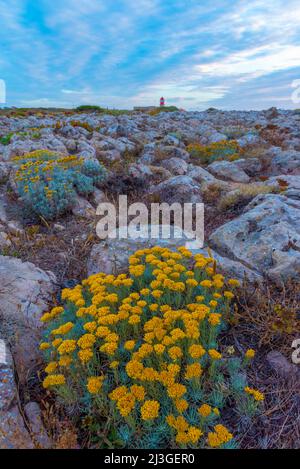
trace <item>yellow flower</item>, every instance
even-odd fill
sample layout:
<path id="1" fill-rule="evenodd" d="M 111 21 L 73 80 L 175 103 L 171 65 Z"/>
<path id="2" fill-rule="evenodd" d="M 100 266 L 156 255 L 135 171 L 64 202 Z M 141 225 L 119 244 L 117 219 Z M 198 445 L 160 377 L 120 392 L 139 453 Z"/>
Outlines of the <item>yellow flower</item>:
<path id="1" fill-rule="evenodd" d="M 101 326 L 97 328 L 96 335 L 98 337 L 105 337 L 110 333 L 110 329 L 108 327 L 104 326 Z"/>
<path id="2" fill-rule="evenodd" d="M 154 312 L 157 311 L 158 307 L 158 306 L 159 305 L 154 303 L 149 306 L 150 311 Z"/>
<path id="3" fill-rule="evenodd" d="M 195 279 L 187 279 L 186 281 L 186 285 L 188 285 L 190 287 L 195 287 L 199 284 L 198 283 Z"/>
<path id="4" fill-rule="evenodd" d="M 87 388 L 90 394 L 96 394 L 101 390 L 104 378 L 105 377 L 99 376 L 101 377 L 96 377 L 92 376 L 94 377 L 89 377 L 87 383 Z"/>
<path id="5" fill-rule="evenodd" d="M 137 315 L 133 315 L 128 319 L 128 323 L 132 325 L 133 325 L 137 324 L 141 322 L 141 318 Z"/>
<path id="6" fill-rule="evenodd" d="M 46 389 L 51 386 L 57 386 L 65 384 L 65 376 L 61 374 L 56 374 L 58 375 L 49 375 L 44 379 L 43 383 L 43 387 Z"/>
<path id="7" fill-rule="evenodd" d="M 155 298 L 160 298 L 162 296 L 163 292 L 164 291 L 158 290 L 153 290 L 152 292 L 152 296 Z"/>
<path id="8" fill-rule="evenodd" d="M 172 398 L 181 398 L 186 392 L 186 386 L 185 386 L 180 383 L 175 383 L 171 385 L 170 385 L 167 390 L 168 395 Z"/>
<path id="9" fill-rule="evenodd" d="M 215 308 L 218 304 L 219 303 L 215 300 L 211 300 L 209 303 L 209 305 L 213 308 Z"/>
<path id="10" fill-rule="evenodd" d="M 247 386 L 247 387 L 244 388 L 245 392 L 253 396 L 253 398 L 257 401 L 263 401 L 264 399 L 264 394 L 259 391 L 254 389 Z"/>
<path id="11" fill-rule="evenodd" d="M 223 297 L 230 299 L 234 298 L 234 294 L 232 292 L 228 291 L 224 291 L 223 295 L 225 296 Z"/>
<path id="12" fill-rule="evenodd" d="M 133 361 L 128 362 L 125 368 L 128 375 L 130 377 L 134 379 L 139 379 L 141 376 L 144 369 L 143 365 L 139 362 L 135 360 L 131 360 Z"/>
<path id="13" fill-rule="evenodd" d="M 123 417 L 127 417 L 131 412 L 133 409 L 135 405 L 135 397 L 131 394 L 128 393 L 123 396 L 117 401 L 117 406 L 120 412 Z"/>
<path id="14" fill-rule="evenodd" d="M 117 343 L 115 342 L 108 342 L 104 344 L 98 349 L 102 352 L 106 353 L 110 356 L 114 355 L 118 347 Z"/>
<path id="15" fill-rule="evenodd" d="M 117 360 L 113 361 L 110 363 L 110 368 L 112 369 L 116 369 L 119 365 L 119 361 L 115 361 Z"/>
<path id="16" fill-rule="evenodd" d="M 52 330 L 51 334 L 56 335 L 64 335 L 71 331 L 73 329 L 74 325 L 72 322 L 69 322 L 62 325 L 58 328 L 54 330 Z"/>
<path id="17" fill-rule="evenodd" d="M 211 313 L 208 317 L 208 321 L 212 326 L 216 326 L 220 324 L 221 320 L 221 314 L 215 313 Z"/>
<path id="18" fill-rule="evenodd" d="M 84 324 L 83 328 L 87 331 L 91 333 L 95 332 L 95 331 L 97 328 L 97 323 L 94 321 L 90 322 L 88 322 Z"/>
<path id="19" fill-rule="evenodd" d="M 132 265 L 134 266 L 130 266 L 129 269 L 130 274 L 136 277 L 139 277 L 143 275 L 145 270 L 145 266 L 143 265 Z"/>
<path id="20" fill-rule="evenodd" d="M 46 350 L 50 348 L 50 344 L 46 342 L 42 342 L 40 345 L 40 350 Z"/>
<path id="21" fill-rule="evenodd" d="M 145 396 L 145 388 L 143 386 L 137 385 L 132 385 L 131 388 L 131 392 L 138 401 L 140 401 L 144 400 Z"/>
<path id="22" fill-rule="evenodd" d="M 188 424 L 184 417 L 182 416 L 174 417 L 174 415 L 169 415 L 166 417 L 166 421 L 171 428 L 173 428 L 179 432 L 186 432 L 188 429 Z"/>
<path id="23" fill-rule="evenodd" d="M 194 364 L 187 365 L 186 370 L 185 378 L 188 379 L 199 378 L 202 374 L 203 371 L 201 365 L 198 363 L 192 363 Z"/>
<path id="24" fill-rule="evenodd" d="M 229 279 L 228 284 L 231 286 L 240 286 L 240 282 L 236 279 Z"/>
<path id="25" fill-rule="evenodd" d="M 58 366 L 57 362 L 50 362 L 45 369 L 45 371 L 47 374 L 51 374 L 52 373 L 56 370 Z"/>
<path id="26" fill-rule="evenodd" d="M 218 360 L 222 358 L 222 356 L 219 352 L 214 349 L 210 349 L 208 352 L 210 356 L 213 360 Z"/>
<path id="27" fill-rule="evenodd" d="M 175 399 L 174 403 L 177 410 L 181 413 L 185 412 L 188 407 L 188 402 L 184 399 Z"/>
<path id="28" fill-rule="evenodd" d="M 153 419 L 158 417 L 160 405 L 158 401 L 154 400 L 147 400 L 149 401 L 145 401 L 145 402 L 141 408 L 141 418 L 144 420 L 148 420 Z"/>
<path id="29" fill-rule="evenodd" d="M 198 410 L 198 411 L 202 418 L 203 417 L 207 417 L 211 414 L 212 410 L 210 405 L 206 404 L 203 404 Z"/>
<path id="30" fill-rule="evenodd" d="M 165 346 L 161 344 L 157 344 L 153 346 L 155 352 L 159 355 L 163 354 L 163 353 L 165 350 Z"/>
<path id="31" fill-rule="evenodd" d="M 63 341 L 63 339 L 62 338 L 59 338 L 55 339 L 52 343 L 53 347 L 58 347 Z"/>
<path id="32" fill-rule="evenodd" d="M 223 296 L 222 295 L 218 293 L 214 293 L 213 296 L 214 298 L 219 299 Z"/>
<path id="33" fill-rule="evenodd" d="M 66 367 L 70 366 L 70 365 L 72 362 L 72 358 L 70 356 L 66 355 L 67 356 L 61 356 L 59 360 L 59 365 L 62 367 Z"/>
<path id="34" fill-rule="evenodd" d="M 210 447 L 214 448 L 219 447 L 222 443 L 220 439 L 219 438 L 218 434 L 214 432 L 209 432 L 208 435 L 207 440 Z"/>
<path id="35" fill-rule="evenodd" d="M 78 356 L 80 360 L 82 363 L 86 363 L 92 359 L 93 355 L 93 351 L 90 349 L 82 349 L 78 351 Z"/>
<path id="36" fill-rule="evenodd" d="M 130 341 L 126 341 L 124 344 L 124 348 L 129 351 L 130 351 L 131 349 L 132 351 L 135 346 L 135 341 L 133 340 L 128 340 Z"/>
<path id="37" fill-rule="evenodd" d="M 196 297 L 196 301 L 200 303 L 204 301 L 205 297 L 203 295 L 199 295 L 197 296 Z"/>
<path id="38" fill-rule="evenodd" d="M 255 355 L 255 350 L 251 349 L 248 349 L 245 354 L 245 357 L 248 359 L 253 359 Z"/>
<path id="39" fill-rule="evenodd" d="M 188 350 L 189 350 L 189 353 L 192 358 L 196 359 L 200 358 L 206 353 L 204 348 L 200 345 L 196 344 L 194 344 L 190 346 Z"/>
<path id="40" fill-rule="evenodd" d="M 76 348 L 76 341 L 74 340 L 64 340 L 58 348 L 58 353 L 61 355 L 63 355 L 68 353 L 72 353 Z"/>
<path id="41" fill-rule="evenodd" d="M 212 287 L 212 281 L 208 280 L 204 280 L 200 282 L 200 286 L 205 287 L 203 288 L 208 288 Z"/>
<path id="42" fill-rule="evenodd" d="M 119 387 L 114 389 L 109 395 L 110 399 L 116 401 L 120 399 L 120 398 L 125 396 L 127 392 L 127 390 L 126 386 L 121 386 Z"/>
<path id="43" fill-rule="evenodd" d="M 178 444 L 181 445 L 187 444 L 189 441 L 189 437 L 187 433 L 185 432 L 178 432 L 175 439 Z"/>
<path id="44" fill-rule="evenodd" d="M 198 427 L 190 426 L 187 433 L 189 442 L 193 444 L 196 444 L 200 438 L 203 434 L 203 433 L 200 429 L 196 428 Z"/>
<path id="45" fill-rule="evenodd" d="M 183 353 L 180 347 L 176 346 L 172 346 L 168 351 L 168 353 L 171 359 L 176 360 L 182 357 Z"/>
<path id="46" fill-rule="evenodd" d="M 94 344 L 96 341 L 96 337 L 92 334 L 89 333 L 82 335 L 78 341 L 77 342 L 78 346 L 82 349 L 84 349 L 91 348 Z"/>

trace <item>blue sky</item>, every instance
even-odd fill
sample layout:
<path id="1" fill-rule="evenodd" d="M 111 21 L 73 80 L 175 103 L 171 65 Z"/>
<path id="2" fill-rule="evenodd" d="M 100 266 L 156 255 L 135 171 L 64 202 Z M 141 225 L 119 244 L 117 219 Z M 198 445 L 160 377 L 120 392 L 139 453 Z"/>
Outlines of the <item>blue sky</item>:
<path id="1" fill-rule="evenodd" d="M 24 106 L 58 106 L 69 107 L 82 104 L 92 104 L 129 109 L 136 105 L 158 104 L 160 96 L 164 96 L 168 104 L 190 109 L 205 109 L 210 106 L 226 109 L 263 109 L 274 105 L 283 108 L 300 107 L 299 103 L 293 102 L 291 95 L 300 85 L 300 0 L 211 0 L 66 0 L 59 2 L 47 0 L 0 0 L 0 79 L 5 80 L 7 92 L 7 105 Z"/>

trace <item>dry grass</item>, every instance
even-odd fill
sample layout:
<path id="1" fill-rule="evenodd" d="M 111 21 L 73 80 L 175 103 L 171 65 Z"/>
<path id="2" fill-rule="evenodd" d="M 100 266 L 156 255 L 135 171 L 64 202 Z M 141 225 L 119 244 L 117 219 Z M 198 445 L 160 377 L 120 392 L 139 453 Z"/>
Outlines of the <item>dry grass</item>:
<path id="1" fill-rule="evenodd" d="M 243 351 L 253 347 L 256 351 L 256 356 L 248 373 L 249 381 L 254 388 L 259 389 L 265 394 L 264 411 L 252 424 L 246 421 L 240 420 L 239 444 L 241 448 L 273 449 L 300 448 L 300 380 L 295 377 L 288 380 L 279 377 L 266 360 L 267 353 L 274 350 L 281 352 L 291 364 L 292 341 L 300 336 L 300 320 L 299 316 L 300 286 L 297 282 L 291 282 L 281 286 L 281 288 L 270 285 L 263 287 L 256 287 L 245 282 L 239 292 L 231 329 L 224 335 L 223 342 L 228 345 L 233 345 L 237 351 Z M 285 321 L 279 313 L 278 305 L 284 313 Z"/>
<path id="2" fill-rule="evenodd" d="M 240 184 L 235 190 L 228 193 L 222 197 L 218 204 L 218 208 L 220 211 L 224 211 L 236 209 L 239 209 L 247 205 L 252 199 L 258 195 L 262 194 L 273 193 L 277 190 L 275 186 L 262 185 L 252 184 Z"/>

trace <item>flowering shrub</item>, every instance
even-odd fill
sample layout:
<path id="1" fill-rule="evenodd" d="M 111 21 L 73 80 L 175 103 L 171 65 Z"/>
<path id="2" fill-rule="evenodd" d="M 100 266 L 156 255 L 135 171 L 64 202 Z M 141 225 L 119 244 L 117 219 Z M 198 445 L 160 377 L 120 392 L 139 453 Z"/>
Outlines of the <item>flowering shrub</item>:
<path id="1" fill-rule="evenodd" d="M 94 130 L 92 126 L 86 122 L 82 122 L 77 120 L 71 120 L 70 123 L 73 127 L 81 127 L 90 132 L 92 132 Z"/>
<path id="2" fill-rule="evenodd" d="M 201 160 L 198 162 L 207 164 L 211 163 L 217 160 L 226 160 L 233 161 L 239 158 L 239 147 L 237 142 L 233 140 L 229 141 L 224 140 L 222 141 L 216 142 L 205 146 L 198 143 L 192 143 L 187 146 L 187 150 L 191 156 L 195 160 Z"/>
<path id="3" fill-rule="evenodd" d="M 179 447 L 213 447 L 232 448 L 237 444 L 231 431 L 221 423 L 221 410 L 234 407 L 234 412 L 249 418 L 257 412 L 264 395 L 248 386 L 245 376 L 241 371 L 255 356 L 254 350 L 248 350 L 242 358 L 229 356 L 218 350 L 218 335 L 226 329 L 231 309 L 230 303 L 234 295 L 232 291 L 238 284 L 238 280 L 230 279 L 226 283 L 223 276 L 217 273 L 214 260 L 198 254 L 194 256 L 184 246 L 175 252 L 159 247 L 138 251 L 129 258 L 129 275 L 123 274 L 118 275 L 94 274 L 72 289 L 64 289 L 61 296 L 65 306 L 56 306 L 41 318 L 47 326 L 40 348 L 44 351 L 47 364 L 43 386 L 56 392 L 65 405 L 78 410 L 83 425 L 88 425 L 94 441 L 101 447 L 108 440 L 112 446 L 148 448 Z"/>
<path id="4" fill-rule="evenodd" d="M 63 156 L 57 153 L 46 150 L 38 150 L 19 157 L 13 158 L 18 167 L 15 178 L 18 192 L 27 206 L 36 214 L 42 216 L 47 219 L 52 219 L 62 214 L 71 206 L 77 193 L 85 195 L 93 192 L 95 184 L 98 184 L 104 180 L 106 173 L 104 168 L 98 163 L 91 161 L 86 161 L 76 156 Z"/>

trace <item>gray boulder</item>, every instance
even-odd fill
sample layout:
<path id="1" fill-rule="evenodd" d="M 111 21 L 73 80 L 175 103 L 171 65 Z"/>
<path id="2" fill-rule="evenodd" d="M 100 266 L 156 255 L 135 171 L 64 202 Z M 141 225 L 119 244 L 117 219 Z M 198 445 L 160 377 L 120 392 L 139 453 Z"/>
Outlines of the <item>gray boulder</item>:
<path id="1" fill-rule="evenodd" d="M 233 162 L 225 161 L 217 161 L 207 166 L 207 170 L 217 177 L 223 179 L 235 182 L 242 183 L 248 183 L 250 180 L 249 176 L 247 175 L 245 171 Z"/>
<path id="2" fill-rule="evenodd" d="M 174 175 L 183 175 L 187 173 L 188 165 L 186 161 L 182 159 L 177 157 L 174 157 L 169 159 L 162 161 L 161 165 L 168 170 Z"/>
<path id="3" fill-rule="evenodd" d="M 151 186 L 149 190 L 149 195 L 153 200 L 153 196 L 158 202 L 179 203 L 198 203 L 202 202 L 199 184 L 194 181 L 191 177 L 187 176 L 175 176 L 168 179 L 155 186 Z"/>
<path id="4" fill-rule="evenodd" d="M 0 256 L 0 325 L 2 333 L 12 341 L 12 351 L 20 382 L 24 383 L 31 371 L 41 359 L 38 345 L 40 338 L 40 333 L 42 326 L 40 319 L 41 315 L 46 311 L 53 300 L 53 296 L 56 292 L 56 276 L 51 272 L 46 272 L 29 262 L 23 262 L 19 259 L 6 256 Z"/>
<path id="5" fill-rule="evenodd" d="M 245 209 L 245 213 L 214 231 L 210 237 L 210 242 L 213 248 L 230 259 L 236 260 L 262 275 L 266 276 L 279 283 L 289 278 L 300 278 L 300 203 L 284 196 L 269 194 L 257 196 Z"/>

